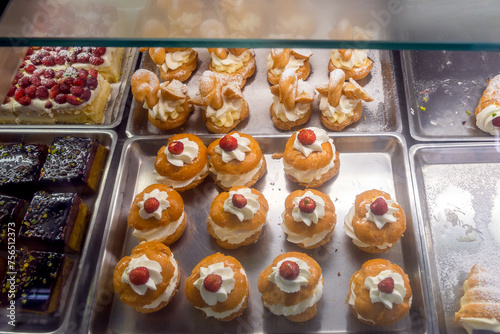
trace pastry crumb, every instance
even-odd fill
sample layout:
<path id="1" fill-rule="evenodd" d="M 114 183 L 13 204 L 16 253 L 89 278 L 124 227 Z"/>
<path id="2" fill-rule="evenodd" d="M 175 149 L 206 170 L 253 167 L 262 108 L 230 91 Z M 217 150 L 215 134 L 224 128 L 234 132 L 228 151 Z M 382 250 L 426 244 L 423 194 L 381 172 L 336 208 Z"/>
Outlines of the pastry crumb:
<path id="1" fill-rule="evenodd" d="M 271 158 L 274 159 L 281 159 L 283 157 L 283 153 L 275 153 L 273 154 L 272 154 Z"/>
<path id="2" fill-rule="evenodd" d="M 337 275 L 340 276 L 341 276 L 340 270 Z"/>

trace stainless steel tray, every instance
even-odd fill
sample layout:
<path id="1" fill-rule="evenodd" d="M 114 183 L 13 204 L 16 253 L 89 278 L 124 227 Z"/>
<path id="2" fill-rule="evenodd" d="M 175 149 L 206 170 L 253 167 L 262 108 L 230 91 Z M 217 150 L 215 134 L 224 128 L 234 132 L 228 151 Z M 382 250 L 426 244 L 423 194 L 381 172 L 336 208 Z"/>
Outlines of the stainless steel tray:
<path id="1" fill-rule="evenodd" d="M 497 143 L 481 143 L 443 144 L 423 144 L 412 146 L 409 153 L 411 163 L 418 222 L 421 226 L 424 250 L 425 270 L 429 275 L 430 280 L 427 284 L 430 290 L 430 300 L 440 333 L 467 333 L 454 322 L 454 313 L 460 309 L 460 298 L 464 295 L 462 286 L 474 264 L 479 263 L 500 266 L 500 182 L 492 171 L 497 170 L 500 165 L 500 157 Z"/>
<path id="2" fill-rule="evenodd" d="M 123 57 L 120 77 L 119 82 L 111 84 L 111 96 L 106 106 L 104 124 L 0 124 L 0 130 L 7 129 L 44 129 L 48 128 L 55 129 L 64 129 L 68 130 L 85 128 L 90 130 L 93 129 L 111 129 L 116 127 L 121 123 L 126 106 L 126 102 L 130 89 L 130 77 L 135 68 L 138 60 L 139 52 L 138 48 L 125 48 Z"/>
<path id="3" fill-rule="evenodd" d="M 89 207 L 90 218 L 85 240 L 83 244 L 81 253 L 76 255 L 69 255 L 75 262 L 69 279 L 64 287 L 60 305 L 56 313 L 49 315 L 41 315 L 16 311 L 16 328 L 12 327 L 5 321 L 0 322 L 0 332 L 33 333 L 47 332 L 58 333 L 75 332 L 77 327 L 70 319 L 75 310 L 75 300 L 87 297 L 89 289 L 89 277 L 87 273 L 91 261 L 87 260 L 90 240 L 100 238 L 105 225 L 97 219 L 100 208 L 105 207 L 109 199 L 104 194 L 104 185 L 109 171 L 112 158 L 117 142 L 117 134 L 111 130 L 86 130 L 70 131 L 55 129 L 49 129 L 39 130 L 32 129 L 23 131 L 5 130 L 0 131 L 0 143 L 21 142 L 51 144 L 53 137 L 69 135 L 95 138 L 104 146 L 109 149 L 109 151 L 103 171 L 98 191 L 93 194 L 81 194 L 82 201 Z M 6 309 L 0 309 L 0 317 L 8 320 Z M 44 188 L 45 190 L 55 192 L 58 188 Z M 74 329 L 68 331 L 68 327 Z"/>
<path id="4" fill-rule="evenodd" d="M 322 247 L 306 252 L 317 260 L 322 267 L 325 280 L 325 288 L 316 318 L 302 324 L 291 323 L 283 317 L 274 316 L 264 310 L 257 287 L 257 279 L 261 271 L 270 264 L 275 257 L 282 252 L 303 250 L 287 241 L 279 225 L 285 197 L 299 187 L 285 178 L 281 160 L 272 159 L 271 154 L 284 151 L 287 136 L 255 136 L 263 151 L 268 165 L 267 174 L 255 185 L 269 201 L 270 209 L 263 234 L 256 244 L 235 250 L 226 250 L 218 247 L 206 231 L 206 220 L 211 202 L 220 190 L 209 177 L 198 187 L 182 194 L 188 221 L 188 226 L 183 236 L 171 248 L 180 266 L 181 280 L 178 291 L 169 305 L 156 313 L 144 315 L 123 304 L 114 292 L 112 285 L 112 276 L 115 265 L 122 257 L 130 254 L 132 248 L 139 243 L 131 234 L 126 222 L 131 203 L 135 195 L 148 185 L 154 183 L 153 166 L 157 151 L 166 141 L 165 137 L 135 137 L 125 142 L 116 178 L 116 182 L 93 284 L 94 289 L 89 296 L 81 332 L 102 333 L 164 332 L 181 333 L 233 333 L 246 332 L 304 333 L 321 332 L 326 333 L 373 332 L 374 328 L 363 324 L 352 315 L 346 300 L 350 276 L 367 260 L 382 257 L 402 266 L 410 278 L 413 294 L 413 304 L 409 315 L 397 324 L 387 328 L 379 328 L 375 330 L 402 333 L 427 333 L 432 332 L 427 319 L 430 313 L 426 304 L 425 291 L 422 281 L 420 232 L 413 220 L 414 205 L 409 176 L 409 166 L 405 139 L 400 134 L 359 135 L 351 134 L 337 134 L 332 137 L 340 154 L 341 165 L 339 175 L 318 189 L 330 195 L 336 207 L 337 224 L 331 241 Z M 203 258 L 218 251 L 236 257 L 246 269 L 250 284 L 249 304 L 242 316 L 228 323 L 206 318 L 186 300 L 184 293 L 184 282 L 196 264 Z M 386 254 L 377 255 L 364 253 L 356 248 L 343 230 L 343 220 L 358 193 L 372 188 L 376 188 L 392 193 L 407 213 L 407 229 L 403 238 Z M 210 143 L 215 137 L 203 139 L 206 144 Z"/>
<path id="5" fill-rule="evenodd" d="M 406 94 L 410 132 L 412 137 L 420 141 L 494 141 L 496 137 L 477 129 L 474 111 L 481 96 L 487 84 L 487 79 L 496 76 L 499 72 L 500 53 L 492 52 L 421 51 L 402 51 L 402 56 L 404 81 L 406 85 Z"/>
<path id="6" fill-rule="evenodd" d="M 359 82 L 375 100 L 373 102 L 363 103 L 363 116 L 360 121 L 346 128 L 343 132 L 401 132 L 402 128 L 398 99 L 398 94 L 393 71 L 393 62 L 391 53 L 386 50 L 370 50 L 368 54 L 374 61 L 373 67 L 370 75 Z M 260 134 L 265 135 L 284 132 L 275 128 L 271 120 L 269 109 L 272 103 L 272 95 L 269 89 L 270 85 L 267 79 L 266 58 L 271 49 L 255 49 L 255 57 L 257 65 L 256 72 L 247 82 L 243 91 L 250 108 L 250 117 L 237 126 L 236 130 L 252 134 Z M 201 115 L 201 109 L 197 106 L 181 129 L 165 130 L 159 130 L 148 121 L 147 110 L 133 101 L 126 129 L 127 136 L 169 134 L 181 132 L 189 132 L 195 134 L 209 134 Z M 315 87 L 328 82 L 328 63 L 331 53 L 331 49 L 315 49 L 313 55 L 310 59 L 311 73 L 306 81 Z M 189 96 L 194 96 L 198 91 L 198 82 L 203 72 L 209 68 L 210 56 L 206 48 L 199 48 L 198 53 L 198 67 L 187 82 Z M 309 121 L 303 126 L 314 126 L 321 127 L 319 104 L 317 98 L 313 105 L 313 112 Z M 147 53 L 142 55 L 141 67 L 159 73 L 158 69 Z"/>

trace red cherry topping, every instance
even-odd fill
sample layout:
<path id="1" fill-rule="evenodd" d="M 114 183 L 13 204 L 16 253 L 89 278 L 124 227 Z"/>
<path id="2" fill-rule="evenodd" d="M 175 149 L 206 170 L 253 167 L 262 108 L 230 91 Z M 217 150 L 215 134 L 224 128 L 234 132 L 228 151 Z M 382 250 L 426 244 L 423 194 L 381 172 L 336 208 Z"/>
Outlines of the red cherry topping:
<path id="1" fill-rule="evenodd" d="M 88 77 L 89 73 L 86 69 L 80 69 L 77 74 L 78 78 L 84 80 Z"/>
<path id="2" fill-rule="evenodd" d="M 86 80 L 86 85 L 89 89 L 93 90 L 97 88 L 98 84 L 98 79 L 92 76 L 88 76 Z"/>
<path id="3" fill-rule="evenodd" d="M 19 102 L 19 99 L 25 95 L 24 89 L 20 87 L 16 89 L 14 96 L 15 100 Z"/>
<path id="4" fill-rule="evenodd" d="M 129 279 L 132 284 L 137 285 L 142 285 L 148 282 L 150 276 L 149 273 L 148 269 L 145 267 L 138 267 L 129 272 Z"/>
<path id="5" fill-rule="evenodd" d="M 299 203 L 299 210 L 305 213 L 311 213 L 315 210 L 316 206 L 316 202 L 311 198 L 309 197 L 305 197 L 301 199 Z"/>
<path id="6" fill-rule="evenodd" d="M 314 143 L 316 139 L 316 136 L 313 130 L 307 129 L 301 129 L 297 136 L 299 141 L 302 145 L 310 145 Z"/>
<path id="7" fill-rule="evenodd" d="M 381 292 L 389 294 L 393 292 L 394 288 L 394 282 L 393 278 L 389 277 L 385 278 L 385 279 L 378 283 L 378 290 Z"/>
<path id="8" fill-rule="evenodd" d="M 82 104 L 83 101 L 76 96 L 72 95 L 67 95 L 66 100 L 68 103 L 74 105 L 78 105 Z"/>
<path id="9" fill-rule="evenodd" d="M 182 142 L 178 141 L 172 141 L 168 146 L 168 151 L 172 154 L 177 155 L 182 153 L 184 149 L 184 146 Z"/>
<path id="10" fill-rule="evenodd" d="M 51 109 L 53 107 L 53 103 L 50 101 L 49 101 L 45 103 L 44 107 L 48 109 Z"/>
<path id="11" fill-rule="evenodd" d="M 90 99 L 91 95 L 91 91 L 87 88 L 85 88 L 82 93 L 80 97 L 83 101 L 88 101 Z"/>
<path id="12" fill-rule="evenodd" d="M 94 77 L 97 78 L 98 74 L 97 70 L 93 69 L 95 68 L 90 68 L 88 71 L 89 75 Z"/>
<path id="13" fill-rule="evenodd" d="M 104 63 L 104 59 L 101 57 L 99 57 L 91 56 L 89 61 L 91 65 L 98 66 Z"/>
<path id="14" fill-rule="evenodd" d="M 12 85 L 9 90 L 7 94 L 7 97 L 11 97 L 14 96 L 17 88 L 15 85 Z"/>
<path id="15" fill-rule="evenodd" d="M 223 150 L 228 152 L 231 151 L 235 150 L 238 146 L 238 142 L 237 142 L 236 138 L 230 135 L 224 135 L 226 136 L 222 137 L 219 143 L 219 145 Z"/>
<path id="16" fill-rule="evenodd" d="M 24 69 L 27 73 L 31 74 L 36 70 L 36 66 L 32 64 L 29 64 L 25 66 Z"/>
<path id="17" fill-rule="evenodd" d="M 42 76 L 44 74 L 45 70 L 43 68 L 39 68 L 37 69 L 32 73 L 37 76 Z"/>
<path id="18" fill-rule="evenodd" d="M 83 92 L 83 88 L 79 86 L 72 86 L 70 89 L 70 93 L 78 97 L 80 97 Z"/>
<path id="19" fill-rule="evenodd" d="M 36 92 L 35 94 L 36 98 L 40 99 L 41 100 L 46 100 L 49 96 L 49 92 L 47 88 L 43 86 L 39 86 L 41 87 L 36 88 Z"/>
<path id="20" fill-rule="evenodd" d="M 54 57 L 50 56 L 46 56 L 42 59 L 42 63 L 43 65 L 48 67 L 53 66 L 55 65 L 55 61 Z"/>
<path id="21" fill-rule="evenodd" d="M 93 47 L 92 50 L 93 55 L 96 56 L 101 56 L 105 54 L 106 52 L 106 47 Z"/>
<path id="22" fill-rule="evenodd" d="M 51 99 L 55 99 L 56 96 L 60 94 L 60 87 L 59 85 L 55 85 L 52 87 L 51 88 L 49 92 L 49 96 Z"/>
<path id="23" fill-rule="evenodd" d="M 381 197 L 377 197 L 370 205 L 370 209 L 374 215 L 383 215 L 388 212 L 388 207 L 387 203 L 385 199 Z"/>
<path id="24" fill-rule="evenodd" d="M 221 288 L 222 282 L 222 278 L 220 275 L 216 274 L 209 274 L 209 275 L 205 277 L 203 284 L 205 289 L 210 292 L 216 292 Z"/>
<path id="25" fill-rule="evenodd" d="M 153 213 L 154 212 L 158 209 L 160 204 L 158 200 L 156 198 L 152 197 L 149 197 L 144 203 L 144 210 L 149 214 Z"/>
<path id="26" fill-rule="evenodd" d="M 74 80 L 73 85 L 78 86 L 82 86 L 82 88 L 85 84 L 85 80 L 83 79 L 78 78 Z"/>
<path id="27" fill-rule="evenodd" d="M 62 55 L 58 55 L 54 57 L 54 62 L 59 65 L 64 65 L 66 62 L 66 56 Z"/>
<path id="28" fill-rule="evenodd" d="M 26 96 L 22 96 L 19 100 L 18 102 L 22 105 L 27 106 L 31 104 L 31 100 L 30 97 Z"/>
<path id="29" fill-rule="evenodd" d="M 61 78 L 64 74 L 64 70 L 60 69 L 62 70 L 57 70 L 55 73 L 55 77 L 57 78 Z"/>
<path id="30" fill-rule="evenodd" d="M 40 86 L 41 84 L 41 79 L 40 77 L 36 75 L 32 75 L 30 78 L 30 81 L 32 85 L 36 86 Z"/>
<path id="31" fill-rule="evenodd" d="M 25 95 L 29 97 L 30 99 L 34 99 L 36 96 L 36 87 L 34 86 L 30 86 L 25 89 Z"/>
<path id="32" fill-rule="evenodd" d="M 50 89 L 55 85 L 55 81 L 52 79 L 42 79 L 41 84 L 42 85 L 49 89 Z"/>
<path id="33" fill-rule="evenodd" d="M 493 126 L 498 127 L 500 127 L 500 117 L 496 117 L 494 118 L 493 118 L 492 122 Z"/>
<path id="34" fill-rule="evenodd" d="M 83 52 L 79 54 L 78 54 L 76 58 L 78 63 L 85 63 L 89 62 L 90 56 L 90 54 Z"/>
<path id="35" fill-rule="evenodd" d="M 240 209 L 246 206 L 247 202 L 247 200 L 243 195 L 239 194 L 234 194 L 232 197 L 232 203 L 235 207 Z"/>
<path id="36" fill-rule="evenodd" d="M 33 54 L 33 48 L 31 47 L 29 47 L 27 52 L 26 55 L 29 55 Z"/>
<path id="37" fill-rule="evenodd" d="M 55 74 L 55 71 L 52 69 L 45 69 L 43 75 L 46 79 L 50 79 L 54 78 Z"/>
<path id="38" fill-rule="evenodd" d="M 279 272 L 280 274 L 284 279 L 289 280 L 293 280 L 297 278 L 299 274 L 300 270 L 298 265 L 296 262 L 290 261 L 285 261 L 280 265 Z"/>
<path id="39" fill-rule="evenodd" d="M 66 102 L 66 95 L 64 94 L 59 94 L 57 95 L 56 95 L 54 99 L 56 103 L 61 104 L 67 103 Z"/>
<path id="40" fill-rule="evenodd" d="M 27 87 L 31 84 L 30 79 L 31 78 L 27 76 L 23 76 L 23 77 L 19 79 L 18 83 L 20 87 L 26 88 Z"/>

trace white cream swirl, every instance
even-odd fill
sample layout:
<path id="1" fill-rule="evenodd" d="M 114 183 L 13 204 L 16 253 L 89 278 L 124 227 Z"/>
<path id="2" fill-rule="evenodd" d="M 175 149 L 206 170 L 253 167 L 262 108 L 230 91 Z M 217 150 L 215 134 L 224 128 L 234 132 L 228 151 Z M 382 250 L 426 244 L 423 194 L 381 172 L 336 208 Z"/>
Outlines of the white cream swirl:
<path id="1" fill-rule="evenodd" d="M 199 290 L 201 295 L 203 299 L 208 305 L 213 306 L 219 302 L 223 302 L 227 300 L 228 296 L 234 288 L 235 284 L 234 274 L 233 270 L 229 267 L 224 266 L 224 263 L 220 262 L 209 265 L 208 267 L 200 267 L 200 276 L 198 280 L 193 285 Z M 211 292 L 205 289 L 204 285 L 204 281 L 206 277 L 211 274 L 215 274 L 220 276 L 222 280 L 222 284 L 219 290 L 215 292 Z"/>
<path id="2" fill-rule="evenodd" d="M 349 211 L 344 220 L 344 229 L 346 233 L 352 240 L 355 245 L 359 247 L 370 247 L 375 246 L 380 249 L 386 249 L 392 247 L 392 243 L 385 243 L 381 245 L 370 245 L 363 242 L 357 237 L 354 231 L 352 223 L 355 213 L 355 208 L 353 205 Z"/>
<path id="3" fill-rule="evenodd" d="M 237 133 L 230 135 L 235 138 L 237 142 L 237 148 L 231 151 L 226 151 L 219 146 L 218 144 L 215 148 L 215 152 L 221 156 L 223 162 L 228 163 L 235 159 L 241 162 L 245 160 L 246 153 L 252 151 L 249 147 L 251 142 L 248 138 L 241 136 Z"/>
<path id="4" fill-rule="evenodd" d="M 133 236 L 141 240 L 149 241 L 156 240 L 160 240 L 165 238 L 175 233 L 183 221 L 185 216 L 184 211 L 177 220 L 173 221 L 166 225 L 151 229 L 145 230 L 140 230 L 136 229 L 132 232 Z"/>
<path id="5" fill-rule="evenodd" d="M 206 116 L 211 121 L 218 126 L 223 127 L 229 127 L 233 125 L 235 121 L 239 120 L 241 117 L 241 111 L 243 100 L 241 99 L 230 99 L 224 96 L 223 99 L 223 103 L 221 108 L 217 110 L 211 107 L 210 105 L 206 107 L 201 106 L 206 111 Z"/>
<path id="6" fill-rule="evenodd" d="M 287 306 L 280 304 L 270 305 L 266 303 L 263 304 L 274 314 L 279 315 L 290 316 L 299 314 L 303 312 L 315 304 L 321 299 L 323 291 L 323 280 L 321 275 L 318 283 L 314 289 L 313 294 L 308 298 L 302 301 L 297 304 L 291 306 Z"/>
<path id="7" fill-rule="evenodd" d="M 313 152 L 323 152 L 322 144 L 326 142 L 330 142 L 332 147 L 333 154 L 335 154 L 335 147 L 333 144 L 333 140 L 330 138 L 325 130 L 315 127 L 309 127 L 308 130 L 312 130 L 315 134 L 316 138 L 315 142 L 310 145 L 304 145 L 299 141 L 298 137 L 299 131 L 297 133 L 293 144 L 293 148 L 303 153 L 306 158 Z"/>
<path id="8" fill-rule="evenodd" d="M 199 148 L 197 143 L 186 138 L 182 138 L 177 140 L 183 144 L 183 151 L 179 154 L 172 154 L 168 149 L 168 145 L 164 148 L 164 153 L 168 161 L 173 165 L 178 167 L 182 167 L 185 165 L 191 164 L 196 157 L 198 156 Z"/>
<path id="9" fill-rule="evenodd" d="M 365 207 L 367 211 L 366 216 L 367 220 L 374 222 L 378 229 L 382 229 L 385 225 L 387 223 L 393 223 L 397 221 L 398 220 L 394 217 L 394 213 L 398 211 L 398 208 L 393 207 L 394 203 L 398 204 L 394 201 L 380 196 L 376 198 L 382 198 L 387 202 L 388 210 L 384 215 L 376 215 L 372 212 L 370 208 L 370 204 L 366 204 Z"/>
<path id="10" fill-rule="evenodd" d="M 476 124 L 479 129 L 492 135 L 499 135 L 500 133 L 499 128 L 492 124 L 493 119 L 500 116 L 500 106 L 492 104 L 488 106 L 476 115 Z"/>
<path id="11" fill-rule="evenodd" d="M 175 289 L 177 288 L 177 284 L 179 272 L 177 263 L 173 255 L 168 259 L 174 268 L 174 272 L 164 292 L 156 299 L 151 303 L 144 306 L 142 307 L 148 309 L 153 309 L 158 307 L 161 303 L 169 301 L 173 294 Z"/>
<path id="12" fill-rule="evenodd" d="M 268 279 L 272 282 L 277 285 L 280 290 L 286 293 L 294 293 L 299 291 L 302 286 L 306 286 L 308 284 L 311 273 L 309 270 L 309 267 L 306 262 L 297 258 L 293 257 L 288 257 L 278 262 L 276 266 L 272 267 L 272 271 Z M 299 274 L 294 280 L 290 280 L 283 278 L 280 274 L 280 268 L 281 264 L 286 261 L 290 261 L 294 262 L 298 265 L 299 269 Z"/>
<path id="13" fill-rule="evenodd" d="M 393 308 L 393 304 L 399 304 L 403 303 L 406 293 L 406 289 L 404 285 L 404 281 L 401 275 L 390 270 L 384 270 L 375 277 L 366 277 L 364 284 L 365 288 L 369 291 L 371 302 L 373 303 L 382 302 L 386 308 L 391 309 Z M 393 278 L 394 284 L 394 289 L 392 293 L 387 293 L 381 292 L 378 288 L 378 284 L 382 281 L 389 277 Z"/>
<path id="14" fill-rule="evenodd" d="M 152 217 L 160 221 L 162 214 L 162 212 L 167 209 L 170 205 L 167 192 L 160 191 L 159 189 L 155 189 L 149 193 L 145 193 L 143 196 L 143 200 L 138 202 L 137 205 L 139 208 L 139 214 L 142 219 L 148 219 Z M 151 213 L 147 213 L 144 209 L 144 203 L 150 198 L 156 198 L 159 203 L 159 207 L 155 211 Z"/>
<path id="15" fill-rule="evenodd" d="M 310 237 L 292 232 L 286 225 L 284 222 L 281 222 L 280 225 L 282 229 L 287 235 L 287 241 L 297 244 L 302 244 L 306 247 L 312 246 L 318 243 L 324 239 L 327 235 L 329 233 L 334 229 L 335 225 L 331 225 L 330 229 L 324 230 L 318 233 L 317 233 Z"/>
<path id="16" fill-rule="evenodd" d="M 237 56 L 229 52 L 227 57 L 224 59 L 222 59 L 213 52 L 210 54 L 212 59 L 212 64 L 217 72 L 224 72 L 233 73 L 244 67 L 244 64 L 248 62 L 251 58 L 252 54 L 250 50 L 245 50 L 241 55 Z"/>
<path id="17" fill-rule="evenodd" d="M 157 180 L 157 182 L 165 184 L 175 189 L 179 189 L 187 186 L 194 182 L 196 182 L 201 179 L 205 176 L 208 170 L 208 164 L 206 164 L 200 172 L 193 177 L 189 179 L 185 180 L 174 180 L 168 177 L 160 175 L 156 170 L 152 171 Z"/>
<path id="18" fill-rule="evenodd" d="M 463 328 L 470 334 L 472 334 L 474 330 L 483 330 L 490 331 L 494 333 L 500 333 L 500 321 L 494 318 L 476 318 L 471 317 L 467 318 L 460 318 L 460 323 Z"/>
<path id="19" fill-rule="evenodd" d="M 184 108 L 183 105 L 186 100 L 185 98 L 177 100 L 171 100 L 164 98 L 162 94 L 160 89 L 158 92 L 159 101 L 151 110 L 148 106 L 146 102 L 144 102 L 143 108 L 148 109 L 148 113 L 152 118 L 160 120 L 164 122 L 168 121 L 170 119 L 174 120 L 178 118 L 180 113 L 184 112 Z"/>
<path id="20" fill-rule="evenodd" d="M 273 95 L 273 101 L 272 108 L 275 114 L 280 120 L 284 122 L 295 121 L 304 117 L 311 107 L 311 103 L 295 103 L 294 109 L 288 110 L 284 104 L 280 102 L 280 97 Z M 302 80 L 298 80 L 297 89 L 297 95 L 307 95 L 311 97 L 315 97 L 315 92 L 313 87 L 308 83 Z"/>
<path id="21" fill-rule="evenodd" d="M 353 282 L 351 285 L 350 295 L 349 297 L 348 304 L 354 308 L 355 309 L 356 294 L 354 293 L 355 286 Z M 374 325 L 377 324 L 373 320 L 365 318 L 359 314 L 360 313 L 356 310 L 358 320 L 359 319 Z"/>
<path id="22" fill-rule="evenodd" d="M 206 220 L 213 230 L 215 235 L 221 240 L 229 243 L 234 245 L 239 244 L 243 242 L 247 239 L 251 237 L 262 230 L 263 225 L 259 226 L 258 228 L 253 230 L 241 229 L 230 229 L 222 227 L 214 223 L 210 216 Z"/>
<path id="23" fill-rule="evenodd" d="M 350 70 L 355 67 L 359 67 L 363 66 L 367 59 L 367 50 L 357 49 L 351 49 L 352 55 L 349 60 L 344 60 L 338 49 L 333 49 L 331 56 L 331 60 L 335 67 Z"/>
<path id="24" fill-rule="evenodd" d="M 230 191 L 229 196 L 224 203 L 223 206 L 224 211 L 234 215 L 241 221 L 251 219 L 257 213 L 260 208 L 259 197 L 258 195 L 253 193 L 250 188 L 241 188 L 236 191 Z M 235 194 L 243 195 L 247 201 L 246 205 L 242 208 L 238 208 L 233 205 L 232 199 Z"/>
<path id="25" fill-rule="evenodd" d="M 312 223 L 316 224 L 320 219 L 324 217 L 325 213 L 325 203 L 323 199 L 319 196 L 314 194 L 310 191 L 308 191 L 302 196 L 293 198 L 293 203 L 292 216 L 295 222 L 303 222 L 306 226 L 311 226 Z M 305 197 L 309 197 L 309 198 L 313 199 L 316 204 L 315 210 L 310 213 L 306 213 L 300 210 L 299 205 L 300 201 Z"/>
<path id="26" fill-rule="evenodd" d="M 257 166 L 253 169 L 246 173 L 242 174 L 226 174 L 217 172 L 212 165 L 209 169 L 215 176 L 217 181 L 221 183 L 223 187 L 229 188 L 237 186 L 242 186 L 246 184 L 251 181 L 261 168 L 263 164 L 263 160 L 261 160 Z M 263 156 L 262 159 L 266 159 Z"/>
<path id="27" fill-rule="evenodd" d="M 352 100 L 343 95 L 341 97 L 338 106 L 334 107 L 328 103 L 328 97 L 324 95 L 320 95 L 320 102 L 319 107 L 321 111 L 323 116 L 327 118 L 330 122 L 335 123 L 333 122 L 342 123 L 346 119 L 354 115 L 354 110 L 360 101 L 360 99 Z"/>
<path id="28" fill-rule="evenodd" d="M 322 168 L 317 169 L 301 170 L 295 168 L 291 165 L 284 161 L 283 160 L 284 168 L 284 172 L 287 174 L 292 176 L 300 182 L 309 183 L 315 180 L 319 180 L 325 174 L 330 170 L 335 167 L 335 159 L 333 158 L 328 165 Z M 332 144 L 332 150 L 334 150 L 333 142 Z"/>
<path id="29" fill-rule="evenodd" d="M 157 262 L 149 259 L 146 255 L 142 255 L 141 257 L 137 258 L 132 258 L 129 262 L 122 275 L 121 280 L 124 283 L 130 285 L 134 292 L 141 296 L 145 294 L 148 289 L 157 290 L 157 285 L 162 282 L 162 278 L 161 274 L 162 270 L 161 265 Z M 149 273 L 149 277 L 148 281 L 144 284 L 140 285 L 136 285 L 131 282 L 129 276 L 130 272 L 139 267 L 146 267 Z"/>
<path id="30" fill-rule="evenodd" d="M 193 48 L 189 48 L 183 51 L 167 52 L 165 56 L 165 60 L 164 64 L 161 65 L 162 69 L 166 72 L 170 69 L 170 70 L 174 70 L 178 68 L 187 62 L 193 52 Z"/>

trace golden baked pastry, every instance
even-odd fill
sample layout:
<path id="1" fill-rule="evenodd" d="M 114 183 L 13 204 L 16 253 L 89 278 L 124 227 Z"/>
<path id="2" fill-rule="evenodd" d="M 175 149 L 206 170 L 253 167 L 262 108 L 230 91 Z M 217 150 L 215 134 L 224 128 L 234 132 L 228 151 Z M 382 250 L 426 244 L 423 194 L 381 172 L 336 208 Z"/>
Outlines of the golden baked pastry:
<path id="1" fill-rule="evenodd" d="M 339 152 L 335 148 L 333 141 L 328 135 L 325 130 L 314 127 L 310 127 L 295 132 L 287 142 L 283 156 L 284 171 L 288 178 L 302 186 L 315 188 L 318 187 L 328 180 L 332 178 L 338 173 L 340 166 Z"/>
<path id="2" fill-rule="evenodd" d="M 221 138 L 214 141 L 209 145 L 208 150 L 210 169 L 211 174 L 216 184 L 227 191 L 233 187 L 240 186 L 251 187 L 263 176 L 266 170 L 266 161 L 258 143 L 254 138 L 247 134 L 234 131 Z"/>
<path id="3" fill-rule="evenodd" d="M 359 80 L 364 78 L 370 73 L 373 63 L 373 62 L 367 55 L 367 50 L 355 49 L 333 49 L 329 62 L 328 67 L 329 73 L 336 69 L 340 69 L 345 72 L 346 79 L 352 78 L 355 80 Z"/>
<path id="4" fill-rule="evenodd" d="M 326 85 L 315 87 L 319 94 L 321 117 L 321 121 L 326 128 L 335 131 L 341 131 L 346 127 L 356 122 L 361 118 L 362 112 L 362 100 L 366 102 L 374 101 L 373 99 L 354 79 L 350 78 L 349 82 L 345 82 L 345 75 L 342 70 L 336 69 L 330 73 L 329 81 Z"/>
<path id="5" fill-rule="evenodd" d="M 379 190 L 373 189 L 357 195 L 354 203 L 344 220 L 344 229 L 347 235 L 352 238 L 353 243 L 360 249 L 369 253 L 385 253 L 402 237 L 406 227 L 406 217 L 402 208 L 396 201 L 392 200 L 389 194 Z"/>
<path id="6" fill-rule="evenodd" d="M 289 320 L 295 322 L 303 322 L 312 319 L 317 313 L 317 303 L 321 298 L 323 291 L 323 280 L 321 268 L 315 260 L 306 254 L 298 252 L 289 252 L 279 255 L 260 275 L 258 281 L 258 287 L 264 306 L 271 312 L 276 315 L 283 315 Z"/>
<path id="7" fill-rule="evenodd" d="M 476 264 L 472 268 L 468 278 L 463 285 L 464 291 L 464 295 L 460 300 L 460 310 L 455 315 L 455 320 L 458 324 L 466 329 L 469 334 L 473 334 L 473 330 L 484 330 L 496 333 L 500 332 L 500 278 L 498 268 L 495 270 L 483 268 Z"/>
<path id="8" fill-rule="evenodd" d="M 248 304 L 249 286 L 245 270 L 238 261 L 233 257 L 224 255 L 220 253 L 216 253 L 205 258 L 196 265 L 191 274 L 187 279 L 185 285 L 185 293 L 189 302 L 199 309 L 204 312 L 205 317 L 212 317 L 222 321 L 229 321 L 241 315 Z"/>
<path id="9" fill-rule="evenodd" d="M 141 241 L 149 241 L 156 240 L 168 245 L 170 245 L 179 239 L 185 230 L 186 224 L 186 219 L 183 201 L 178 192 L 164 184 L 154 184 L 147 187 L 134 198 L 127 220 L 129 227 L 134 229 L 132 234 Z"/>
<path id="10" fill-rule="evenodd" d="M 277 85 L 279 82 L 283 72 L 288 69 L 292 69 L 300 80 L 306 80 L 310 73 L 310 66 L 309 59 L 313 54 L 312 50 L 308 49 L 272 49 L 266 59 L 267 63 L 267 77 L 269 82 L 273 85 Z"/>
<path id="11" fill-rule="evenodd" d="M 197 136 L 187 133 L 177 134 L 169 138 L 167 145 L 160 148 L 157 154 L 154 165 L 156 178 L 159 183 L 163 183 L 173 188 L 178 191 L 184 191 L 195 187 L 202 182 L 209 173 L 207 152 L 207 148 Z"/>
<path id="12" fill-rule="evenodd" d="M 298 78 L 293 69 L 286 69 L 281 75 L 278 85 L 272 86 L 270 89 L 273 96 L 273 102 L 270 107 L 270 111 L 273 123 L 278 128 L 284 130 L 291 130 L 294 126 L 302 125 L 309 120 L 312 110 L 311 106 L 314 101 L 315 92 L 313 87 L 306 82 Z"/>
<path id="13" fill-rule="evenodd" d="M 114 270 L 113 277 L 113 284 L 115 292 L 120 295 L 120 298 L 123 303 L 134 308 L 139 312 L 144 313 L 149 313 L 157 311 L 166 306 L 177 291 L 180 278 L 178 264 L 169 248 L 163 244 L 157 241 L 149 241 L 140 244 L 132 250 L 131 256 L 126 256 L 119 261 Z"/>
<path id="14" fill-rule="evenodd" d="M 297 190 L 288 195 L 285 201 L 285 210 L 282 216 L 283 222 L 280 224 L 283 230 L 287 235 L 287 240 L 298 245 L 300 248 L 310 249 L 318 247 L 328 242 L 332 234 L 336 224 L 336 218 L 335 207 L 329 196 L 319 191 L 312 189 L 306 189 L 304 190 Z"/>
<path id="15" fill-rule="evenodd" d="M 232 76 L 236 77 L 240 80 L 240 88 L 245 85 L 247 78 L 251 77 L 255 73 L 256 63 L 253 52 L 253 50 L 246 48 L 231 48 L 227 49 L 223 48 L 208 48 L 208 51 L 211 56 L 211 60 L 209 64 L 209 70 L 215 72 L 229 74 Z"/>
<path id="16" fill-rule="evenodd" d="M 399 321 L 408 313 L 411 306 L 412 296 L 412 292 L 408 276 L 404 272 L 401 267 L 384 259 L 374 259 L 366 262 L 362 265 L 361 269 L 355 272 L 351 278 L 349 283 L 350 289 L 347 298 L 353 314 L 362 322 L 369 325 L 374 325 L 387 326 L 395 323 Z"/>
<path id="17" fill-rule="evenodd" d="M 230 249 L 235 249 L 241 246 L 249 245 L 255 243 L 261 235 L 269 207 L 268 203 L 263 194 L 255 189 L 241 186 L 232 188 L 227 192 L 221 192 L 212 202 L 207 220 L 207 228 L 210 235 L 215 238 L 218 245 L 223 248 Z"/>
<path id="18" fill-rule="evenodd" d="M 496 130 L 500 127 L 500 74 L 491 79 L 489 82 L 479 101 L 475 110 L 476 124 L 479 129 L 492 135 L 498 135 L 500 131 Z"/>
<path id="19" fill-rule="evenodd" d="M 190 48 L 149 48 L 149 54 L 151 58 L 160 70 L 160 77 L 162 81 L 171 81 L 175 79 L 183 82 L 187 80 L 195 70 L 197 66 L 198 52 Z"/>

